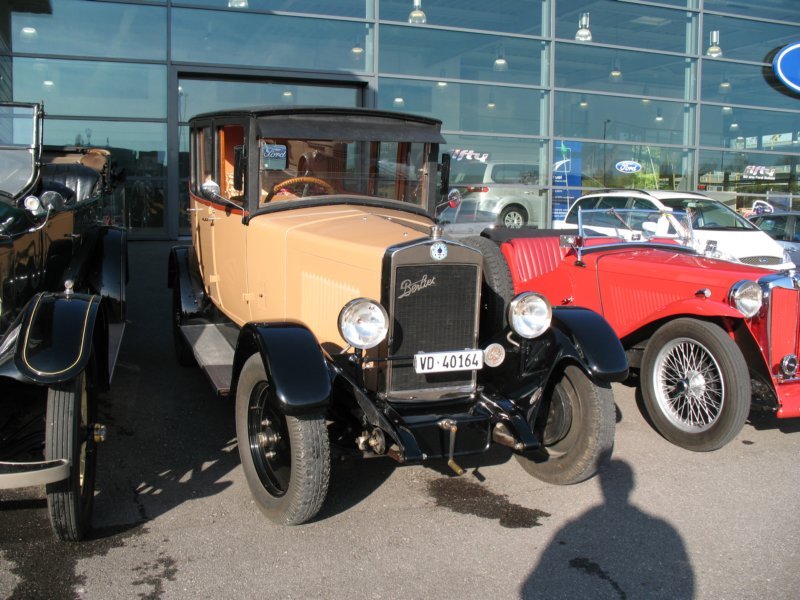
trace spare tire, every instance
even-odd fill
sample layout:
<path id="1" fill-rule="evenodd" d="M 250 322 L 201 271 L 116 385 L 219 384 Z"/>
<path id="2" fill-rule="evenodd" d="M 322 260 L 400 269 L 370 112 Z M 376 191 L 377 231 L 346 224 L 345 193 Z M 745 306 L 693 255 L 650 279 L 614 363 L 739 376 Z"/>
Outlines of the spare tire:
<path id="1" fill-rule="evenodd" d="M 479 250 L 483 256 L 483 281 L 481 295 L 481 310 L 479 336 L 480 343 L 503 331 L 507 324 L 506 309 L 514 294 L 513 283 L 509 267 L 498 245 L 487 238 L 475 236 L 463 238 L 464 243 Z"/>

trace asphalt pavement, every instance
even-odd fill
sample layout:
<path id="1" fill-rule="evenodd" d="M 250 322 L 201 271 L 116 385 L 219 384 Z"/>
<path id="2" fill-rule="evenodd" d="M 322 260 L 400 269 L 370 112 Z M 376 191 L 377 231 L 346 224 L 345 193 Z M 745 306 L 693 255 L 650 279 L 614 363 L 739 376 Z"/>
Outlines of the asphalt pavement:
<path id="1" fill-rule="evenodd" d="M 462 463 L 468 474 L 455 478 L 443 463 L 400 467 L 388 459 L 334 463 L 328 499 L 316 521 L 297 527 L 277 526 L 266 520 L 254 505 L 238 462 L 232 402 L 217 398 L 200 370 L 179 367 L 174 357 L 170 329 L 170 298 L 166 283 L 169 242 L 132 242 L 128 324 L 111 393 L 100 409 L 110 436 L 100 449 L 92 539 L 78 544 L 59 543 L 52 538 L 41 488 L 0 492 L 0 598 L 320 598 L 333 599 L 634 598 L 763 599 L 797 598 L 800 585 L 800 470 L 797 463 L 800 440 L 800 422 L 762 417 L 748 423 L 738 437 L 718 452 L 691 453 L 667 443 L 646 423 L 637 405 L 634 387 L 613 386 L 618 415 L 614 456 L 597 477 L 575 486 L 557 487 L 532 479 L 504 449 Z"/>

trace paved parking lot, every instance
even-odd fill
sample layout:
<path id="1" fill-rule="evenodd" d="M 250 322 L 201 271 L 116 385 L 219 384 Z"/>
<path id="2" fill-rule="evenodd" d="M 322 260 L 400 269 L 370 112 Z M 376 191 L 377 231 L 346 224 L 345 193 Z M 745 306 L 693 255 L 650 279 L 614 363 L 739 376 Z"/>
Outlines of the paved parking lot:
<path id="1" fill-rule="evenodd" d="M 800 584 L 800 468 L 800 423 L 763 418 L 748 424 L 732 443 L 715 453 L 693 454 L 666 443 L 647 425 L 637 407 L 633 388 L 614 386 L 618 417 L 614 459 L 595 479 L 573 487 L 554 487 L 530 478 L 507 452 L 497 450 L 480 465 L 462 461 L 469 474 L 456 479 L 442 463 L 398 468 L 390 459 L 334 464 L 329 498 L 316 522 L 290 529 L 266 522 L 252 502 L 237 459 L 232 404 L 214 397 L 200 370 L 178 368 L 172 352 L 166 270 L 169 242 L 132 242 L 129 323 L 112 392 L 102 410 L 110 434 L 100 453 L 93 539 L 77 545 L 52 540 L 41 489 L 0 493 L 0 598 L 229 598 L 251 596 L 266 598 L 703 598 L 796 598 Z"/>

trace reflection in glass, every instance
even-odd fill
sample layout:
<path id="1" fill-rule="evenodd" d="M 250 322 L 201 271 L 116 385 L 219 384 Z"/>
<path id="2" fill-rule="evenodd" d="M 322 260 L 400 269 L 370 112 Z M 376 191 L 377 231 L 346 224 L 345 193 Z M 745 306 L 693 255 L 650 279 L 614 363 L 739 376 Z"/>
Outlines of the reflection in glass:
<path id="1" fill-rule="evenodd" d="M 166 60 L 166 9 L 162 7 L 67 0 L 50 0 L 51 12 L 11 11 L 11 51 L 28 53 L 108 58 L 128 58 L 150 60 Z"/>
<path id="2" fill-rule="evenodd" d="M 646 85 L 652 95 L 670 98 L 692 100 L 695 93 L 693 86 L 696 79 L 696 61 L 677 56 L 594 47 L 572 42 L 555 44 L 555 87 L 640 95 Z"/>
<path id="3" fill-rule="evenodd" d="M 386 25 L 381 28 L 379 60 L 381 73 L 426 76 L 533 85 L 539 85 L 542 79 L 541 68 L 542 42 L 535 40 L 495 36 L 475 33 L 444 31 L 427 28 L 414 28 Z M 447 52 L 442 52 L 442 48 L 447 48 Z"/>
<path id="4" fill-rule="evenodd" d="M 166 118 L 166 66 L 98 61 L 78 61 L 51 59 L 13 58 L 13 92 L 15 100 L 32 102 L 43 100 L 47 114 L 65 116 L 97 116 L 141 118 Z"/>
<path id="5" fill-rule="evenodd" d="M 758 110 L 727 106 L 706 105 L 702 107 L 700 124 L 701 128 L 701 145 L 728 148 L 744 148 L 748 150 L 761 150 L 788 153 L 800 153 L 800 144 L 797 139 L 800 134 L 800 113 Z"/>
<path id="6" fill-rule="evenodd" d="M 780 21 L 786 21 L 800 23 L 797 0 L 770 0 L 770 2 L 750 3 L 739 0 L 704 0 L 704 7 L 705 11 L 717 11 L 735 15 Z"/>
<path id="7" fill-rule="evenodd" d="M 694 130 L 694 107 L 680 102 L 653 100 L 643 104 L 642 99 L 562 92 L 557 92 L 554 104 L 554 135 L 561 137 L 575 137 L 664 144 L 692 144 Z"/>
<path id="8" fill-rule="evenodd" d="M 798 26 L 740 19 L 710 14 L 704 17 L 704 27 L 713 42 L 713 35 L 717 33 L 717 48 L 720 53 L 719 39 L 720 35 L 724 35 L 724 58 L 769 63 L 779 49 L 798 39 Z M 717 57 L 711 52 L 714 47 L 713 43 L 708 50 L 706 55 Z M 800 4 L 797 13 L 796 20 L 800 20 Z"/>
<path id="9" fill-rule="evenodd" d="M 316 14 L 345 17 L 362 18 L 372 16 L 366 13 L 366 9 L 371 3 L 364 0 L 305 0 L 301 3 L 294 0 L 228 0 L 228 7 L 245 10 L 271 12 L 271 11 Z M 180 4 L 218 8 L 224 4 L 224 0 L 180 0 Z"/>
<path id="10" fill-rule="evenodd" d="M 703 64 L 702 100 L 730 104 L 749 105 L 755 107 L 798 110 L 797 96 L 787 94 L 780 91 L 786 89 L 777 79 L 770 68 L 757 65 L 739 64 L 727 61 L 705 60 Z"/>
<path id="11" fill-rule="evenodd" d="M 556 14 L 556 37 L 560 39 L 573 40 L 585 43 L 591 41 L 618 46 L 683 53 L 691 53 L 697 15 L 686 11 L 613 0 L 595 0 L 591 3 L 584 0 L 559 0 L 554 3 Z M 589 7 L 591 11 L 591 30 L 589 26 Z"/>
<path id="12" fill-rule="evenodd" d="M 485 31 L 493 31 L 531 35 L 542 35 L 542 15 L 547 5 L 540 0 L 494 0 L 490 2 L 469 3 L 446 0 L 425 0 L 424 5 L 425 22 L 429 25 L 464 28 Z M 380 0 L 380 20 L 407 23 L 411 23 L 409 11 L 415 6 L 412 0 Z"/>
<path id="13" fill-rule="evenodd" d="M 47 118 L 44 130 L 44 143 L 50 145 L 84 145 L 104 148 L 110 151 L 113 159 L 119 169 L 124 169 L 127 177 L 124 186 L 119 186 L 115 192 L 113 205 L 108 207 L 110 212 L 106 217 L 113 222 L 133 229 L 150 235 L 162 235 L 166 232 L 164 219 L 166 178 L 166 123 L 100 121 L 96 120 L 72 120 Z"/>
<path id="14" fill-rule="evenodd" d="M 768 197 L 800 192 L 798 184 L 798 164 L 800 156 L 777 153 L 767 153 L 749 152 L 745 150 L 746 139 L 742 139 L 740 151 L 716 151 L 704 150 L 700 152 L 699 169 L 699 178 L 700 188 L 712 192 L 726 192 L 764 194 Z M 737 201 L 737 208 L 748 206 Z"/>
<path id="15" fill-rule="evenodd" d="M 441 119 L 445 130 L 503 133 L 522 135 L 545 135 L 541 129 L 547 125 L 539 120 L 547 101 L 547 94 L 540 90 L 469 84 L 450 84 L 442 89 L 435 81 L 423 81 L 382 78 L 379 85 L 378 108 L 394 110 L 398 107 L 393 104 L 397 98 L 402 98 L 404 111 Z"/>
<path id="16" fill-rule="evenodd" d="M 353 41 L 359 39 L 366 49 L 371 41 L 371 27 L 365 23 L 250 13 L 242 11 L 225 12 L 175 8 L 172 12 L 171 46 L 173 60 L 217 64 L 323 70 L 352 71 L 371 70 L 371 52 L 362 53 L 360 61 L 353 61 Z"/>
<path id="17" fill-rule="evenodd" d="M 185 122 L 195 115 L 207 112 L 234 108 L 276 105 L 320 105 L 350 107 L 358 106 L 360 101 L 360 90 L 354 87 L 315 85 L 305 85 L 296 83 L 252 81 L 189 79 L 181 79 L 179 83 L 179 122 Z"/>

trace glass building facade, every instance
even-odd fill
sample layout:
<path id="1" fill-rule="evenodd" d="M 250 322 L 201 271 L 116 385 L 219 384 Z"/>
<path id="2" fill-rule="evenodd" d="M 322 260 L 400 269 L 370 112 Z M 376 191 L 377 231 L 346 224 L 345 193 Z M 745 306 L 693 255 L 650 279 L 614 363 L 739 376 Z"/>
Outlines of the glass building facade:
<path id="1" fill-rule="evenodd" d="M 617 187 L 699 190 L 744 210 L 759 198 L 781 207 L 799 209 L 800 97 L 774 77 L 771 64 L 778 50 L 800 39 L 800 2 L 794 0 L 537 0 L 132 0 L 0 0 L 0 99 L 45 102 L 45 144 L 109 147 L 128 178 L 118 193 L 112 217 L 139 238 L 171 238 L 187 233 L 185 216 L 188 140 L 186 123 L 193 114 L 221 108 L 275 104 L 315 104 L 373 107 L 411 112 L 441 119 L 455 171 L 471 161 L 523 164 L 527 183 L 545 207 L 536 224 L 543 228 L 563 214 L 570 200 L 591 189 Z M 634 172 L 618 165 L 640 165 Z"/>

